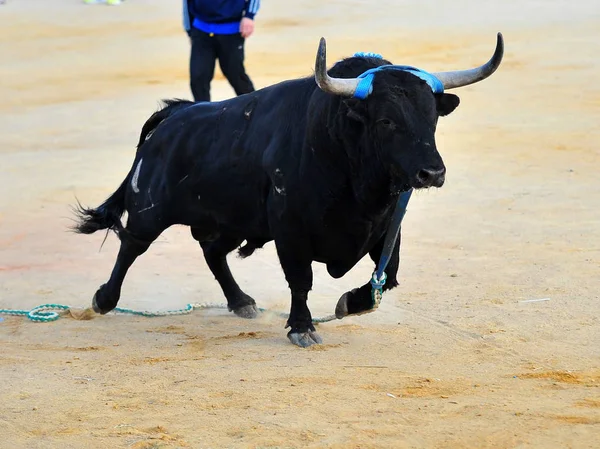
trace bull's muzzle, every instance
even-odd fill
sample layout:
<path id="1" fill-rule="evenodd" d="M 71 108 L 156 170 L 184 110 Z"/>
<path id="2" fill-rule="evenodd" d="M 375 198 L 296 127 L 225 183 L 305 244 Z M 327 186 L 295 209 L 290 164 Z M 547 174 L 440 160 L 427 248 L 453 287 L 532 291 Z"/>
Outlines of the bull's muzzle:
<path id="1" fill-rule="evenodd" d="M 445 176 L 446 170 L 444 166 L 440 169 L 422 169 L 418 171 L 415 177 L 414 187 L 418 189 L 419 188 L 437 187 L 436 188 L 442 187 L 445 181 Z"/>

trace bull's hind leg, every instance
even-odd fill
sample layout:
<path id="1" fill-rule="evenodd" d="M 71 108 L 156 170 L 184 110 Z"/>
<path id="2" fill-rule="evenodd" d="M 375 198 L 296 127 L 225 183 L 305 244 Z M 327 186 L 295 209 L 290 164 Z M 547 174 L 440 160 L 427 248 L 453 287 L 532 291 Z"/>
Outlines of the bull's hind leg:
<path id="1" fill-rule="evenodd" d="M 137 258 L 145 252 L 153 241 L 157 238 L 160 233 L 153 233 L 145 236 L 143 240 L 133 236 L 128 230 L 120 231 L 120 237 L 121 243 L 117 259 L 108 282 L 100 287 L 94 296 L 92 304 L 94 310 L 98 313 L 104 314 L 111 311 L 117 306 L 120 296 L 123 282 L 128 270 Z"/>
<path id="2" fill-rule="evenodd" d="M 372 288 L 369 281 L 365 285 L 345 293 L 339 300 L 335 310 L 336 317 L 340 319 L 348 315 L 364 313 L 373 309 L 373 302 L 371 294 Z M 389 262 L 385 271 L 387 278 L 386 282 L 382 289 L 384 292 L 390 290 L 398 285 L 397 276 L 399 265 L 400 234 L 399 235 Z M 377 264 L 383 250 L 384 238 L 382 238 L 374 248 L 369 253 L 372 260 Z"/>
<path id="3" fill-rule="evenodd" d="M 252 297 L 243 292 L 233 277 L 225 257 L 242 243 L 243 239 L 234 238 L 222 235 L 213 241 L 203 241 L 204 234 L 197 229 L 192 228 L 192 234 L 195 239 L 199 241 L 203 251 L 205 259 L 211 271 L 220 285 L 227 300 L 229 310 L 234 312 L 238 316 L 245 318 L 255 318 L 258 312 L 255 301 Z"/>

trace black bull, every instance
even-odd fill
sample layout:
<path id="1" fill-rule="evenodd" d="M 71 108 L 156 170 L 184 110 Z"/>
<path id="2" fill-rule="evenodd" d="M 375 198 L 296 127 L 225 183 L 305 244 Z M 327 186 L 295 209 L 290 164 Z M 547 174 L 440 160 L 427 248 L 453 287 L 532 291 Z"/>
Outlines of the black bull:
<path id="1" fill-rule="evenodd" d="M 192 237 L 200 243 L 207 263 L 223 291 L 231 311 L 249 319 L 257 315 L 255 301 L 240 289 L 228 267 L 226 256 L 237 248 L 243 258 L 273 239 L 292 296 L 288 336 L 293 343 L 303 347 L 322 342 L 314 327 L 307 302 L 313 281 L 311 262 L 323 262 L 334 279 L 342 276 L 367 254 L 376 262 L 381 255 L 384 237 L 399 193 L 412 188 L 442 187 L 446 170 L 433 138 L 439 116 L 450 114 L 459 104 L 458 96 L 435 92 L 423 79 L 403 70 L 386 70 L 376 73 L 372 91 L 366 99 L 353 98 L 360 73 L 391 62 L 379 58 L 362 56 L 345 58 L 326 72 L 325 41 L 321 39 L 314 76 L 287 81 L 229 100 L 211 103 L 196 103 L 180 100 L 167 101 L 163 109 L 153 114 L 143 127 L 133 165 L 118 190 L 96 209 L 79 208 L 78 232 L 88 234 L 103 229 L 112 229 L 120 236 L 120 249 L 110 279 L 97 290 L 92 303 L 96 312 L 107 313 L 117 306 L 122 285 L 129 267 L 165 229 L 175 224 L 190 225 Z M 503 40 L 499 33 L 496 50 L 490 62 L 474 69 L 434 74 L 447 90 L 480 81 L 495 71 L 503 56 Z M 372 309 L 370 283 L 342 295 L 335 310 L 338 318 Z M 385 291 L 397 286 L 400 238 L 387 268 Z M 125 228 L 120 221 L 125 211 L 129 214 Z"/>

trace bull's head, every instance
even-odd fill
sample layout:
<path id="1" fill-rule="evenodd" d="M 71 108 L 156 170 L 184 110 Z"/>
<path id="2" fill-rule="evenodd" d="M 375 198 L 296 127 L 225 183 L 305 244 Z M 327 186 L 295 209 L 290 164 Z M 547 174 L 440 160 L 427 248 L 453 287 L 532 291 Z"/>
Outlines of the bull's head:
<path id="1" fill-rule="evenodd" d="M 343 101 L 347 117 L 357 122 L 366 141 L 374 147 L 375 154 L 389 169 L 390 175 L 404 186 L 417 188 L 440 187 L 444 184 L 446 168 L 436 146 L 434 136 L 438 118 L 449 114 L 459 105 L 459 99 L 456 95 L 444 93 L 444 90 L 456 88 L 478 82 L 490 76 L 499 66 L 503 56 L 503 36 L 498 32 L 496 49 L 490 61 L 479 67 L 466 70 L 431 74 L 411 67 L 386 65 L 372 69 L 356 78 L 336 78 L 328 75 L 326 67 L 326 39 L 321 39 L 316 59 L 315 76 L 317 84 L 322 91 L 335 95 L 346 97 Z"/>

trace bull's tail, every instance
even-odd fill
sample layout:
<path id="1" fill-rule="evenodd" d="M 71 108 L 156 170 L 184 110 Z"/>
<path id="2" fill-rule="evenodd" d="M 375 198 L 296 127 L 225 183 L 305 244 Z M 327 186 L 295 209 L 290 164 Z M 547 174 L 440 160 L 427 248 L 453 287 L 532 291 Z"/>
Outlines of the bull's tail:
<path id="1" fill-rule="evenodd" d="M 81 234 L 91 234 L 97 231 L 106 229 L 115 231 L 118 235 L 123 229 L 121 218 L 125 212 L 125 196 L 127 188 L 127 184 L 133 175 L 133 166 L 130 171 L 117 190 L 105 201 L 98 208 L 84 208 L 79 202 L 74 211 L 77 218 L 77 223 L 73 228 L 74 231 Z M 195 103 L 190 101 L 177 99 L 171 100 L 163 100 L 164 108 L 151 115 L 142 128 L 137 148 L 139 150 L 143 144 L 160 123 L 175 112 L 188 106 Z M 137 156 L 134 161 L 134 167 L 138 159 Z"/>
<path id="2" fill-rule="evenodd" d="M 106 229 L 115 231 L 117 234 L 123 229 L 121 218 L 125 211 L 125 200 L 126 184 L 129 179 L 129 174 L 115 192 L 97 208 L 85 208 L 79 202 L 74 211 L 77 218 L 77 223 L 73 228 L 74 231 L 81 234 L 91 234 L 97 231 Z"/>

